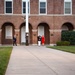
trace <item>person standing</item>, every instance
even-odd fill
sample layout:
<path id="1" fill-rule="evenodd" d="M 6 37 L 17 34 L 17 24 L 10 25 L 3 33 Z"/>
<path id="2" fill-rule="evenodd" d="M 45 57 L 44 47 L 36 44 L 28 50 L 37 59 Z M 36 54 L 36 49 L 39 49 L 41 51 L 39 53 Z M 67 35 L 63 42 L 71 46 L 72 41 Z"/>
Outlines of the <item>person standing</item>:
<path id="1" fill-rule="evenodd" d="M 45 37 L 43 36 L 42 35 L 41 40 L 42 45 L 46 44 L 45 43 Z"/>
<path id="2" fill-rule="evenodd" d="M 17 47 L 17 41 L 16 43 L 17 39 L 16 41 L 16 35 L 14 35 L 13 38 L 13 46 L 16 45 Z"/>
<path id="3" fill-rule="evenodd" d="M 41 44 L 41 36 L 39 34 L 38 39 L 38 46 L 42 45 Z"/>

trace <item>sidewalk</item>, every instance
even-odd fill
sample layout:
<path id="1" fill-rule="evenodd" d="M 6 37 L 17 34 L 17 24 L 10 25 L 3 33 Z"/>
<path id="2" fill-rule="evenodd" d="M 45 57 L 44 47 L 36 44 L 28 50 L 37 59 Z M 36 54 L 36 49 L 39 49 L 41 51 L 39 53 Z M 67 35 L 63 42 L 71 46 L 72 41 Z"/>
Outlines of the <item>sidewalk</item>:
<path id="1" fill-rule="evenodd" d="M 5 75 L 75 75 L 75 54 L 73 54 L 69 53 L 56 50 L 48 48 L 47 48 L 44 46 L 39 46 L 41 47 L 35 46 L 14 46 L 12 52 L 10 60 L 8 66 L 7 70 Z"/>

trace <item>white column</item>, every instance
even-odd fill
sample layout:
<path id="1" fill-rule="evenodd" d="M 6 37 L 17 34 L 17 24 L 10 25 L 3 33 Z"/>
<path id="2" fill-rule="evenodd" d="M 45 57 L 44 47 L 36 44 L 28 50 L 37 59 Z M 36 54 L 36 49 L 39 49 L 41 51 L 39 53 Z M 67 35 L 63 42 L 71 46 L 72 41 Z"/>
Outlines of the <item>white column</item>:
<path id="1" fill-rule="evenodd" d="M 28 0 L 26 0 L 26 33 L 29 33 L 28 21 Z"/>
<path id="2" fill-rule="evenodd" d="M 26 46 L 30 45 L 29 44 L 29 31 L 28 20 L 28 0 L 26 0 Z"/>

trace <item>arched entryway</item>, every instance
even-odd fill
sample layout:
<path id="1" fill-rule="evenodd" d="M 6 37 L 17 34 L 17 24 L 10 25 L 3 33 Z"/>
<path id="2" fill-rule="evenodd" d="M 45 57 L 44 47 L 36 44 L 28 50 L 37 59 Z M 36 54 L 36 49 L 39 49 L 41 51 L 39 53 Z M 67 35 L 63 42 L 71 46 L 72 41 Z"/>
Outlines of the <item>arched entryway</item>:
<path id="1" fill-rule="evenodd" d="M 5 22 L 2 26 L 2 42 L 1 40 L 2 44 L 12 44 L 13 40 L 11 39 L 13 39 L 14 29 L 14 25 L 12 23 L 8 22 L 6 24 Z"/>
<path id="2" fill-rule="evenodd" d="M 26 42 L 26 27 L 25 23 L 22 23 L 20 27 L 20 34 L 21 38 L 20 36 L 20 42 L 21 44 L 25 44 Z M 32 27 L 30 23 L 29 24 L 29 44 L 32 44 Z"/>
<path id="3" fill-rule="evenodd" d="M 74 45 L 75 44 L 74 41 L 74 37 L 75 39 L 74 35 L 74 31 L 73 33 L 74 28 L 72 23 L 64 23 L 62 26 L 61 39 L 63 41 L 69 41 L 70 43 L 70 45 Z"/>
<path id="4" fill-rule="evenodd" d="M 68 22 L 66 23 L 64 23 L 61 28 L 63 32 L 64 31 L 72 31 L 74 28 L 72 24 Z"/>
<path id="5" fill-rule="evenodd" d="M 49 27 L 47 23 L 40 23 L 38 26 L 38 37 L 40 34 L 40 36 L 44 35 L 45 39 L 45 44 L 50 44 L 50 36 Z"/>

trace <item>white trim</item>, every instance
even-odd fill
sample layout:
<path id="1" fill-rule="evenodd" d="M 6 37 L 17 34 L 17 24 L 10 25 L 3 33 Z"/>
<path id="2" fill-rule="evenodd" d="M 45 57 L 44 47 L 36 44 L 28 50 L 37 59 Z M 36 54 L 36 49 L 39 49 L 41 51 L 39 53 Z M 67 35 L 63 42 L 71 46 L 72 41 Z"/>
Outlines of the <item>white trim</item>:
<path id="1" fill-rule="evenodd" d="M 34 46 L 39 44 L 32 44 Z"/>
<path id="2" fill-rule="evenodd" d="M 26 13 L 23 13 L 23 2 L 26 2 L 26 0 L 22 0 L 22 8 L 21 12 L 22 10 L 22 15 L 26 15 Z M 30 0 L 28 0 L 29 4 L 29 13 L 28 13 L 30 16 Z"/>
<path id="3" fill-rule="evenodd" d="M 15 29 L 15 32 L 19 32 L 21 30 L 19 29 Z"/>
<path id="4" fill-rule="evenodd" d="M 50 46 L 56 46 L 56 44 L 50 44 Z"/>
<path id="5" fill-rule="evenodd" d="M 32 32 L 37 32 L 39 30 L 35 29 L 32 29 Z"/>
<path id="6" fill-rule="evenodd" d="M 48 0 L 38 0 L 41 2 L 46 2 Z"/>
<path id="7" fill-rule="evenodd" d="M 39 0 L 39 6 L 38 4 L 39 8 L 39 15 L 47 15 L 47 0 Z M 46 2 L 46 13 L 40 13 L 40 2 Z"/>
<path id="8" fill-rule="evenodd" d="M 46 15 L 47 13 L 47 8 L 48 10 L 47 4 L 47 0 L 46 1 Z"/>
<path id="9" fill-rule="evenodd" d="M 29 13 L 28 13 L 30 16 L 30 0 L 28 1 L 29 3 Z"/>
<path id="10" fill-rule="evenodd" d="M 17 46 L 20 46 L 22 44 L 18 44 L 17 42 Z"/>
<path id="11" fill-rule="evenodd" d="M 11 0 L 4 0 L 7 1 L 13 1 Z"/>
<path id="12" fill-rule="evenodd" d="M 32 16 L 41 16 L 39 17 L 44 16 L 59 16 L 57 17 L 61 16 L 65 16 L 67 17 L 70 16 L 68 17 L 75 16 L 75 14 L 70 15 L 58 14 L 49 14 L 45 15 L 33 14 L 28 15 L 31 17 Z M 25 16 L 25 14 L 0 14 L 0 16 Z"/>
<path id="13" fill-rule="evenodd" d="M 71 1 L 71 16 L 72 14 L 72 0 Z"/>
<path id="14" fill-rule="evenodd" d="M 24 0 L 22 0 L 22 11 L 21 9 L 22 13 L 23 15 L 23 4 Z"/>
<path id="15" fill-rule="evenodd" d="M 22 0 L 22 1 L 26 1 L 27 0 Z M 31 0 L 28 0 L 29 1 Z"/>
<path id="16" fill-rule="evenodd" d="M 59 29 L 56 29 L 52 30 L 48 30 L 51 32 L 61 32 L 63 30 Z"/>
<path id="17" fill-rule="evenodd" d="M 13 14 L 13 0 L 5 0 L 4 3 L 4 14 L 11 15 Z M 12 13 L 6 13 L 6 2 L 8 2 L 11 1 L 12 3 Z"/>
<path id="18" fill-rule="evenodd" d="M 71 2 L 73 0 L 65 0 L 65 2 Z"/>
<path id="19" fill-rule="evenodd" d="M 64 0 L 64 15 L 72 15 L 72 0 Z M 66 14 L 65 11 L 65 2 L 71 2 L 71 8 L 70 6 L 71 10 L 71 13 L 70 14 Z"/>
<path id="20" fill-rule="evenodd" d="M 54 30 L 49 29 L 50 32 L 53 32 Z"/>
<path id="21" fill-rule="evenodd" d="M 61 32 L 63 30 L 57 29 L 59 30 L 54 30 L 54 32 Z"/>

